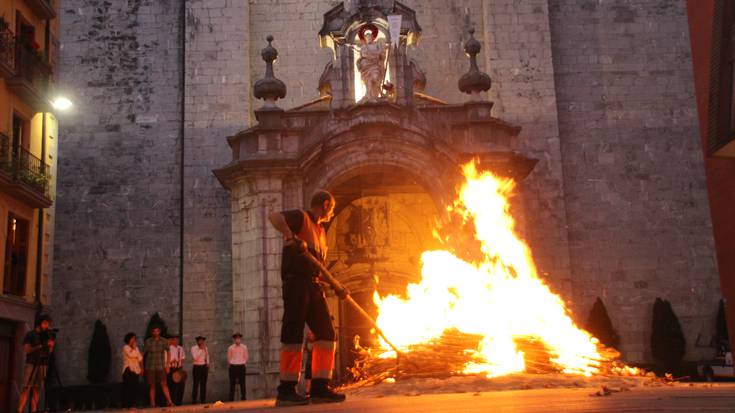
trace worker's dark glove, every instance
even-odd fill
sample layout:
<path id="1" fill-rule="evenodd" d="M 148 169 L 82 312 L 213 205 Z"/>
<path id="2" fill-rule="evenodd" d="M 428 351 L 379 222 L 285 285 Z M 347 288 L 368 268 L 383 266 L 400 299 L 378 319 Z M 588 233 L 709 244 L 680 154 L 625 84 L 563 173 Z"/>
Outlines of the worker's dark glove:
<path id="1" fill-rule="evenodd" d="M 333 289 L 338 297 L 341 299 L 346 299 L 349 294 L 349 290 L 345 287 L 339 287 L 333 286 Z"/>
<path id="2" fill-rule="evenodd" d="M 285 246 L 292 248 L 298 252 L 299 253 L 305 253 L 308 251 L 308 247 L 306 242 L 296 237 L 292 237 L 285 240 Z"/>

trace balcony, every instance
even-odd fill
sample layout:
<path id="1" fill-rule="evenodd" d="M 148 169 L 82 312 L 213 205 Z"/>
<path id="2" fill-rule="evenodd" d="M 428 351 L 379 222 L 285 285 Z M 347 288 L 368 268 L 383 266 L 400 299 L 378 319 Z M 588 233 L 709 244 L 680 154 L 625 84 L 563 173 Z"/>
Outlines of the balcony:
<path id="1" fill-rule="evenodd" d="M 4 25 L 0 24 L 0 77 L 9 78 L 13 76 L 15 72 L 15 36 L 9 29 L 7 24 Z"/>
<path id="2" fill-rule="evenodd" d="M 7 135 L 0 133 L 0 190 L 13 196 L 35 208 L 46 208 L 52 205 L 52 198 L 50 192 L 50 167 L 23 148 L 12 148 L 10 139 Z"/>
<path id="3" fill-rule="evenodd" d="M 56 15 L 56 5 L 54 0 L 25 0 L 25 2 L 34 13 L 39 17 L 44 20 L 53 19 Z"/>
<path id="4" fill-rule="evenodd" d="M 27 103 L 36 112 L 49 110 L 49 106 L 47 94 L 49 80 L 51 73 L 51 68 L 44 60 L 40 53 L 20 43 L 16 37 L 14 58 L 15 60 L 15 70 L 12 76 L 8 77 L 7 84 L 8 88 Z"/>

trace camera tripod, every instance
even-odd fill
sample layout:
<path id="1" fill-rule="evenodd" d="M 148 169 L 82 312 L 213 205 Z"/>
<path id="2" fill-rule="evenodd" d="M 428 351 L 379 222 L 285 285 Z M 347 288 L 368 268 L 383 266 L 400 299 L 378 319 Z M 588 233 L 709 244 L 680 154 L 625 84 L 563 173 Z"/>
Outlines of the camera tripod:
<path id="1" fill-rule="evenodd" d="M 60 388 L 63 389 L 64 387 L 58 374 L 58 371 L 55 367 L 54 353 L 46 350 L 48 354 L 37 357 L 34 361 L 32 369 L 27 381 L 26 382 L 24 388 L 32 389 L 31 383 L 36 382 L 36 374 L 40 374 L 41 370 L 41 360 L 45 357 L 47 361 L 45 366 L 46 370 L 46 375 L 43 379 L 42 384 L 44 393 L 43 404 L 43 409 L 37 411 L 42 412 L 48 412 L 48 383 L 49 381 L 48 374 L 51 367 L 53 365 L 54 378 L 55 378 Z M 29 400 L 25 400 L 29 405 L 28 409 L 30 409 L 32 403 L 28 403 Z M 29 399 L 31 396 L 29 393 Z M 43 349 L 39 351 L 44 351 Z"/>

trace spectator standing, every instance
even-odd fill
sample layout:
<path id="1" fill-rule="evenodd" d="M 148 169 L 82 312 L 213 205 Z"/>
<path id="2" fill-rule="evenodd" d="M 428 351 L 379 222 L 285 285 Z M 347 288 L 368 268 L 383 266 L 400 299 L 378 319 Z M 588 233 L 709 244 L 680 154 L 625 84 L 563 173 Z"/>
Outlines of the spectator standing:
<path id="1" fill-rule="evenodd" d="M 197 336 L 196 339 L 197 344 L 191 348 L 192 364 L 193 364 L 192 373 L 193 378 L 192 395 L 192 404 L 197 404 L 197 394 L 200 398 L 199 401 L 203 405 L 206 401 L 206 390 L 209 366 L 209 357 L 208 350 L 205 343 L 206 337 L 201 336 Z"/>
<path id="2" fill-rule="evenodd" d="M 160 384 L 164 396 L 166 400 L 167 406 L 173 406 L 166 380 L 166 375 L 168 371 L 168 347 L 165 341 L 161 337 L 161 331 L 160 326 L 154 326 L 151 331 L 151 336 L 144 342 L 144 359 L 145 375 L 149 390 L 149 399 L 151 407 L 156 407 L 156 384 Z"/>
<path id="3" fill-rule="evenodd" d="M 137 396 L 139 377 L 142 373 L 142 367 L 143 357 L 138 348 L 136 336 L 133 332 L 126 334 L 124 340 L 125 344 L 122 351 L 123 363 L 122 384 L 122 407 L 127 408 L 135 407 L 137 403 Z"/>
<path id="4" fill-rule="evenodd" d="M 36 327 L 25 335 L 23 342 L 23 346 L 25 355 L 25 361 L 23 381 L 23 387 L 19 398 L 18 413 L 22 413 L 30 395 L 31 403 L 31 412 L 37 412 L 41 386 L 45 383 L 49 360 L 55 344 L 55 339 L 53 331 L 49 330 L 51 319 L 48 315 L 40 315 L 36 323 Z"/>
<path id="5" fill-rule="evenodd" d="M 176 335 L 170 335 L 168 339 L 168 352 L 169 356 L 168 363 L 167 384 L 168 384 L 172 400 L 175 405 L 181 405 L 183 401 L 183 396 L 186 378 L 186 374 L 183 369 L 183 365 L 185 358 L 185 351 L 183 347 L 179 345 L 179 337 Z"/>
<path id="6" fill-rule="evenodd" d="M 242 334 L 236 332 L 232 337 L 234 342 L 228 349 L 229 376 L 230 390 L 229 395 L 230 401 L 235 401 L 236 384 L 240 385 L 241 400 L 246 400 L 246 366 L 249 356 L 247 346 L 241 343 Z"/>

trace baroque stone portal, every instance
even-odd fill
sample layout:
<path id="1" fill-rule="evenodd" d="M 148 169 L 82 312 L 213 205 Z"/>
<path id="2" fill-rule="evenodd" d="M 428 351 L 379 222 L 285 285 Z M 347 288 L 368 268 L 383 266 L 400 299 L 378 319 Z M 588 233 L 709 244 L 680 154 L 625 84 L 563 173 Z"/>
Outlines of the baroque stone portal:
<path id="1" fill-rule="evenodd" d="M 251 350 L 252 387 L 258 395 L 273 394 L 277 380 L 280 321 L 282 309 L 279 268 L 281 241 L 265 219 L 270 212 L 301 207 L 317 187 L 332 191 L 337 201 L 336 218 L 328 229 L 329 266 L 365 308 L 371 309 L 374 289 L 398 291 L 419 274 L 419 251 L 432 245 L 432 225 L 453 196 L 455 185 L 461 178 L 460 165 L 474 158 L 498 174 L 524 179 L 537 162 L 511 149 L 521 129 L 491 116 L 492 103 L 481 98 L 486 82 L 463 81 L 463 91 L 471 92 L 473 100 L 453 105 L 421 92 L 427 79 L 405 52 L 408 45 L 416 42 L 421 33 L 414 11 L 395 1 L 385 0 L 352 9 L 341 4 L 326 13 L 320 36 L 321 45 L 333 51 L 319 82 L 320 98 L 284 112 L 273 103 L 287 91 L 276 79 L 272 67 L 278 41 L 270 37 L 262 55 L 268 68 L 265 78 L 257 82 L 255 92 L 266 104 L 254 112 L 259 123 L 228 138 L 232 153 L 231 162 L 214 172 L 222 184 L 230 191 L 232 211 L 234 325 L 244 333 Z M 351 366 L 350 350 L 355 334 L 369 342 L 370 328 L 351 310 L 343 307 L 336 297 L 328 297 L 338 332 L 337 377 Z M 390 39 L 388 16 L 402 16 L 398 39 Z M 355 97 L 356 76 L 361 78 L 367 89 L 364 100 Z M 470 36 L 465 48 L 473 59 L 481 49 Z M 386 78 L 390 79 L 394 89 L 384 95 Z M 359 38 L 362 44 L 359 48 L 352 42 Z"/>

